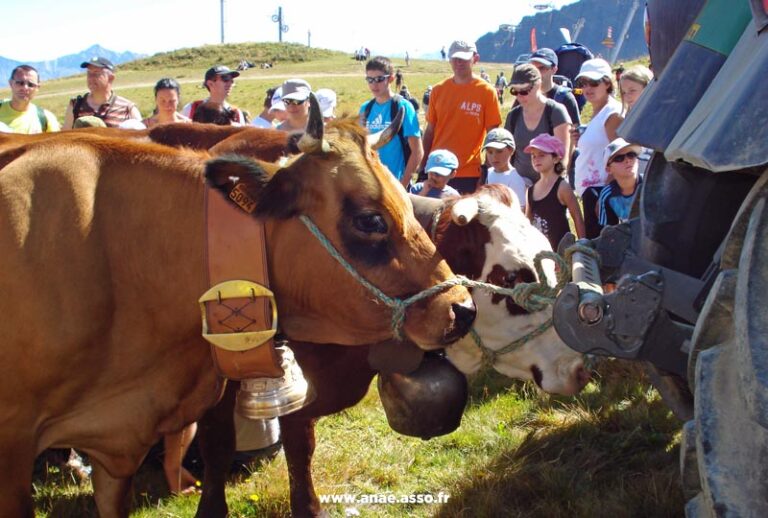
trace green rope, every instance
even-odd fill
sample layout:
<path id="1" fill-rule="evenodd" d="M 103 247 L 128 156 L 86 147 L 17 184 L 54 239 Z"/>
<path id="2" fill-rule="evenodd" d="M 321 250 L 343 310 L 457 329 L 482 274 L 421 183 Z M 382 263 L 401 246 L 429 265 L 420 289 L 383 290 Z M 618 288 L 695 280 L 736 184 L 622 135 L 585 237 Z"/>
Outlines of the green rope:
<path id="1" fill-rule="evenodd" d="M 505 288 L 460 276 L 449 279 L 422 291 L 404 300 L 388 296 L 360 275 L 350 263 L 346 261 L 309 217 L 302 215 L 298 217 L 329 253 L 338 262 L 362 285 L 392 310 L 391 324 L 394 337 L 399 340 L 403 340 L 403 328 L 407 308 L 412 304 L 455 286 L 482 289 L 495 294 L 512 297 L 516 304 L 531 312 L 541 311 L 554 302 L 558 294 L 570 279 L 571 267 L 573 253 L 580 251 L 596 258 L 598 254 L 591 248 L 581 245 L 575 245 L 566 250 L 564 258 L 551 251 L 542 251 L 534 257 L 534 266 L 540 281 L 529 283 L 521 283 L 512 288 Z M 495 352 L 494 356 L 514 349 L 540 335 L 552 325 L 552 319 L 548 320 L 529 333 Z M 552 259 L 558 267 L 556 283 L 554 287 L 550 286 L 542 265 L 543 259 Z M 480 338 L 472 329 L 476 344 Z M 488 349 L 479 344 L 480 348 L 484 351 Z"/>
<path id="2" fill-rule="evenodd" d="M 521 294 L 513 298 L 517 304 L 532 312 L 532 306 L 530 302 L 534 295 L 533 291 L 537 290 L 541 293 L 535 303 L 553 304 L 557 295 L 570 280 L 573 256 L 577 252 L 583 253 L 593 258 L 599 262 L 599 254 L 590 247 L 576 244 L 566 249 L 562 258 L 558 254 L 548 251 L 541 252 L 534 258 L 534 264 L 541 281 L 537 283 L 528 283 L 519 285 L 514 288 L 522 287 Z M 525 344 L 541 335 L 553 325 L 553 319 L 549 318 L 530 332 L 514 340 L 498 350 L 494 350 L 485 346 L 481 338 L 473 328 L 470 333 L 475 343 L 482 352 L 484 367 L 493 367 L 499 356 L 513 352 Z M 545 275 L 540 262 L 546 258 L 552 259 L 558 265 L 557 282 L 554 288 L 539 285 L 546 284 Z M 593 358 L 589 355 L 585 355 L 585 365 L 591 364 Z"/>

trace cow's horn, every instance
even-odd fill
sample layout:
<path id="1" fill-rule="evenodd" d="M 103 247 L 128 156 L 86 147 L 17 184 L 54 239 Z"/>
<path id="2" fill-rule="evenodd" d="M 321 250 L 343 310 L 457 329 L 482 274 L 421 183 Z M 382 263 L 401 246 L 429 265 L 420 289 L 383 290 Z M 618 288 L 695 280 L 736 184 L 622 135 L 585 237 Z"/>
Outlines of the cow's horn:
<path id="1" fill-rule="evenodd" d="M 476 197 L 461 198 L 454 204 L 451 213 L 452 221 L 458 225 L 463 226 L 468 224 L 477 216 L 479 209 L 478 201 Z"/>
<path id="2" fill-rule="evenodd" d="M 319 104 L 314 94 L 310 92 L 309 100 L 310 104 L 309 117 L 305 133 L 298 142 L 298 146 L 301 151 L 305 153 L 326 153 L 330 151 L 330 147 L 323 137 L 324 131 L 324 124 Z"/>
<path id="3" fill-rule="evenodd" d="M 381 148 L 391 141 L 394 136 L 400 131 L 404 118 L 404 108 L 400 106 L 394 118 L 386 129 L 382 131 L 368 136 L 368 140 L 369 144 L 373 149 L 377 150 Z"/>

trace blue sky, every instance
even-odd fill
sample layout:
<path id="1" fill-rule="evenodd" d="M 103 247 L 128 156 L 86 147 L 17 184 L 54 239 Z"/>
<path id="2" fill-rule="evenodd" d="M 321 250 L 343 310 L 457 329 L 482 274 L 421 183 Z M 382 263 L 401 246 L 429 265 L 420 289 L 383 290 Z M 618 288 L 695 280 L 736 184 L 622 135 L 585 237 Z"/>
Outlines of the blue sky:
<path id="1" fill-rule="evenodd" d="M 309 36 L 312 46 L 352 52 L 356 48 L 366 46 L 374 53 L 401 54 L 407 51 L 413 56 L 435 52 L 455 39 L 475 40 L 486 33 L 497 30 L 500 24 L 515 24 L 524 16 L 535 13 L 535 5 L 552 3 L 556 8 L 576 0 L 484 2 L 466 4 L 434 0 L 417 0 L 398 2 L 357 2 L 330 0 L 284 0 L 280 2 L 265 2 L 257 0 L 224 0 L 225 42 L 260 41 L 278 41 L 277 24 L 271 20 L 282 5 L 284 21 L 290 29 L 283 36 L 283 41 L 307 44 Z M 21 61 L 41 61 L 80 51 L 96 43 L 115 51 L 130 51 L 151 54 L 157 52 L 220 42 L 220 0 L 125 0 L 109 1 L 79 0 L 0 0 L 5 21 L 0 36 L 0 56 Z"/>

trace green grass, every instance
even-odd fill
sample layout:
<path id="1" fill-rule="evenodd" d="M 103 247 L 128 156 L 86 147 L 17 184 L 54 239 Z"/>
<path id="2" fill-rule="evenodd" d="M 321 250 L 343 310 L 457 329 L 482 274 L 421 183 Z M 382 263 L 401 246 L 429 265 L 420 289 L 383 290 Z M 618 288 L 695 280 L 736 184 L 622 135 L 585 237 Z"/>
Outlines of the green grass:
<path id="1" fill-rule="evenodd" d="M 354 507 L 361 516 L 389 517 L 437 517 L 682 516 L 683 504 L 677 468 L 680 423 L 674 418 L 636 366 L 609 360 L 599 366 L 597 378 L 576 398 L 542 396 L 530 385 L 487 373 L 471 381 L 471 397 L 460 428 L 451 434 L 427 441 L 398 435 L 388 427 L 374 384 L 361 405 L 319 421 L 317 429 L 318 444 L 314 460 L 314 478 L 318 494 L 383 495 L 451 495 L 446 504 L 325 504 L 330 516 L 344 516 L 347 508 Z M 252 467 L 252 474 L 233 478 L 226 493 L 233 517 L 283 517 L 289 514 L 287 470 L 282 452 Z M 169 497 L 158 466 L 146 465 L 139 475 L 132 517 L 193 517 L 199 497 Z M 89 486 L 80 487 L 62 475 L 36 482 L 38 516 L 80 516 L 93 512 Z"/>

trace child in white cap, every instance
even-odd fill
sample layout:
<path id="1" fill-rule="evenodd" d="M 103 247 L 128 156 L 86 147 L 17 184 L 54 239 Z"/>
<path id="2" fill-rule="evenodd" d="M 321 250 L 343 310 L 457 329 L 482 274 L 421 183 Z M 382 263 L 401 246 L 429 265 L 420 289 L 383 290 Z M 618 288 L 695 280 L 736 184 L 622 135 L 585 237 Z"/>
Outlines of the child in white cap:
<path id="1" fill-rule="evenodd" d="M 632 204 L 640 183 L 640 179 L 638 174 L 639 156 L 642 152 L 642 147 L 628 142 L 622 138 L 616 138 L 606 146 L 603 156 L 603 163 L 606 171 L 612 179 L 608 185 L 600 191 L 597 205 L 598 221 L 601 227 L 612 225 L 628 221 Z"/>

